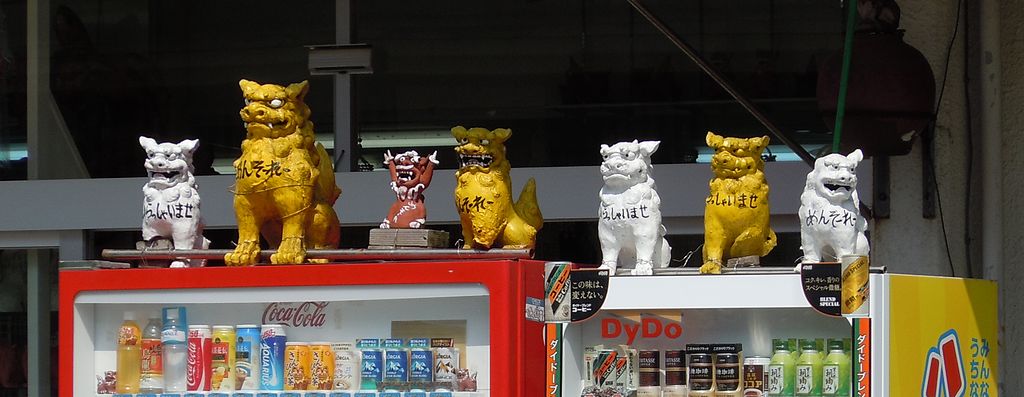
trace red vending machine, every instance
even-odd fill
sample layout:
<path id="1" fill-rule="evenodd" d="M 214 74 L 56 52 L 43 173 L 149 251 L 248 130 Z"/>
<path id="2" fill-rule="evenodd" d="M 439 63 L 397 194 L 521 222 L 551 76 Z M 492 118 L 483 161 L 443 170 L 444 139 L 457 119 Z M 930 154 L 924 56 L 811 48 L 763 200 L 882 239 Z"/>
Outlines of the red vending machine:
<path id="1" fill-rule="evenodd" d="M 370 390 L 362 380 L 347 379 L 348 390 L 307 391 L 303 393 L 342 397 L 446 396 L 535 397 L 543 394 L 543 371 L 537 370 L 544 364 L 543 327 L 543 262 L 527 260 L 462 260 L 452 261 L 270 266 L 239 268 L 217 267 L 181 269 L 69 269 L 61 271 L 59 303 L 60 397 L 97 396 L 98 381 L 117 368 L 118 331 L 126 312 L 131 312 L 141 327 L 165 307 L 185 307 L 187 325 L 229 326 L 283 324 L 288 341 L 324 343 L 360 351 L 355 344 L 360 340 L 402 340 L 392 349 L 410 351 L 409 340 L 451 341 L 452 358 L 444 365 L 475 375 L 476 391 L 458 391 L 458 384 L 447 390 L 436 382 L 404 385 L 394 378 L 386 390 Z M 284 392 L 260 390 L 235 390 L 224 386 L 207 394 L 222 393 L 227 396 L 292 396 Z M 361 367 L 348 372 L 359 378 Z"/>

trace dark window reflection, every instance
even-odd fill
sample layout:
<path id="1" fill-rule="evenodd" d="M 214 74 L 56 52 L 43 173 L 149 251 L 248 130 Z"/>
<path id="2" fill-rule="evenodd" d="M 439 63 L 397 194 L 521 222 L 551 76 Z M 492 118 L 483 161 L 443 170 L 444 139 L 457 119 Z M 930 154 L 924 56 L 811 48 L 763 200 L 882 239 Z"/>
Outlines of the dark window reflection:
<path id="1" fill-rule="evenodd" d="M 307 51 L 303 45 L 335 42 L 334 0 L 318 0 L 295 2 L 260 0 L 242 2 L 101 0 L 54 2 L 51 78 L 52 92 L 92 177 L 144 176 L 143 153 L 136 138 L 143 134 L 161 141 L 178 141 L 188 138 L 200 138 L 201 144 L 195 159 L 197 174 L 211 174 L 237 157 L 245 133 L 237 114 L 243 103 L 237 82 L 242 78 L 265 82 L 288 83 L 309 79 L 312 87 L 307 100 L 313 111 L 312 119 L 319 134 L 331 134 L 333 85 L 331 78 L 310 78 L 307 68 Z"/>
<path id="2" fill-rule="evenodd" d="M 764 135 L 766 130 L 623 1 L 469 1 L 417 2 L 377 0 L 360 2 L 356 8 L 356 41 L 373 45 L 374 75 L 357 77 L 356 103 L 363 161 L 380 169 L 381 137 L 412 133 L 432 137 L 457 125 L 513 128 L 508 154 L 514 166 L 594 165 L 599 161 L 598 145 L 633 139 L 658 139 L 663 142 L 653 161 L 657 163 L 694 162 L 708 129 L 740 136 Z M 813 100 L 818 61 L 841 46 L 842 13 L 837 2 L 801 0 L 650 1 L 644 3 L 759 105 L 783 129 L 794 133 L 802 144 L 823 144 L 831 141 Z M 441 146 L 430 139 L 419 143 L 428 150 Z M 442 166 L 454 167 L 454 158 L 442 159 Z M 449 146 L 440 150 L 452 157 Z"/>
<path id="3" fill-rule="evenodd" d="M 19 180 L 27 178 L 27 172 L 26 97 L 26 76 L 25 71 L 27 51 L 26 44 L 26 2 L 22 0 L 0 0 L 0 180 Z"/>

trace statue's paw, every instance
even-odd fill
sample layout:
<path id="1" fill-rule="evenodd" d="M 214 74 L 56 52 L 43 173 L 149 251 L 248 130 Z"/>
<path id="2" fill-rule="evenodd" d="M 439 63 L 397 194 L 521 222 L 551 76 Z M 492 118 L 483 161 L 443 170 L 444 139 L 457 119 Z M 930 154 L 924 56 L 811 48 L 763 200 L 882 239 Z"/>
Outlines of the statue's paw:
<path id="1" fill-rule="evenodd" d="M 721 274 L 721 264 L 717 262 L 713 261 L 708 261 L 703 264 L 699 270 L 701 274 Z"/>
<path id="2" fill-rule="evenodd" d="M 630 274 L 637 275 L 650 275 L 654 274 L 654 268 L 650 261 L 638 261 L 636 266 L 633 267 L 633 270 L 630 270 Z"/>
<path id="3" fill-rule="evenodd" d="M 235 249 L 235 250 L 225 255 L 224 261 L 227 266 L 251 266 L 255 265 L 260 253 L 260 248 L 256 242 L 247 241 L 239 244 Z"/>
<path id="4" fill-rule="evenodd" d="M 603 269 L 608 270 L 610 271 L 610 275 L 615 275 L 615 274 L 617 267 L 617 262 L 615 261 L 603 261 L 599 267 L 598 269 Z"/>
<path id="5" fill-rule="evenodd" d="M 276 253 L 271 256 L 271 264 L 301 264 L 305 262 L 306 254 L 303 238 L 297 237 L 284 238 Z"/>
<path id="6" fill-rule="evenodd" d="M 317 258 L 315 259 L 307 259 L 308 264 L 309 263 L 313 263 L 322 264 L 329 263 L 329 259 L 323 258 Z"/>
<path id="7" fill-rule="evenodd" d="M 642 266 L 639 265 L 630 271 L 630 274 L 636 276 L 648 276 L 653 275 L 653 268 L 650 266 Z"/>

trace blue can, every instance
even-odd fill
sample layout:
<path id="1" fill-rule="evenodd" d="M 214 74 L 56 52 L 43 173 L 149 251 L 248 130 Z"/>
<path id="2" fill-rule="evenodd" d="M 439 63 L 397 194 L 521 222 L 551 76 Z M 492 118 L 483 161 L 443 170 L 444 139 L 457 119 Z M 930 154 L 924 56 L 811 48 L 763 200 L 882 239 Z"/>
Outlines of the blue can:
<path id="1" fill-rule="evenodd" d="M 398 349 L 400 350 L 386 350 L 385 361 L 386 370 L 383 378 L 387 381 L 408 382 L 409 378 L 409 366 L 408 351 Z"/>
<path id="2" fill-rule="evenodd" d="M 240 373 L 244 373 L 245 378 L 239 390 L 257 390 L 260 388 L 259 375 L 260 352 L 261 338 L 261 330 L 260 326 L 254 325 L 238 325 L 236 333 L 237 340 L 236 347 L 236 371 Z"/>
<path id="3" fill-rule="evenodd" d="M 260 359 L 259 363 L 260 377 L 260 389 L 265 390 L 284 390 L 284 357 L 287 340 L 283 325 L 271 324 L 272 325 L 262 325 L 260 337 Z"/>
<path id="4" fill-rule="evenodd" d="M 433 354 L 431 350 L 427 349 L 413 349 L 410 351 L 409 380 L 414 383 L 419 382 L 425 383 L 433 381 Z"/>
<path id="5" fill-rule="evenodd" d="M 377 349 L 365 349 L 361 351 L 361 390 L 377 390 L 378 383 L 383 381 L 383 372 L 382 370 L 384 359 L 382 350 Z"/>

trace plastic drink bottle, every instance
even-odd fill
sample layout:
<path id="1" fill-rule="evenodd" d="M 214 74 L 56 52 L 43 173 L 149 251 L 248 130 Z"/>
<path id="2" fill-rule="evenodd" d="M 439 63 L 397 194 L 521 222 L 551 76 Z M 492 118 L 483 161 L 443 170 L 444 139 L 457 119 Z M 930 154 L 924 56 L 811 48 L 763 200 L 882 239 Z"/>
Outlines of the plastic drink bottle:
<path id="1" fill-rule="evenodd" d="M 141 353 L 141 373 L 139 389 L 141 393 L 161 393 L 163 390 L 162 349 L 161 340 L 161 328 L 160 316 L 157 312 L 150 316 L 149 321 L 144 329 L 142 334 Z"/>
<path id="2" fill-rule="evenodd" d="M 184 307 L 170 307 L 163 309 L 163 326 L 161 334 L 161 340 L 163 348 L 164 382 L 164 392 L 186 392 L 186 376 L 187 330 L 186 312 Z"/>
<path id="3" fill-rule="evenodd" d="M 138 393 L 139 388 L 141 365 L 141 331 L 135 320 L 135 312 L 124 312 L 124 321 L 119 328 L 117 341 L 118 345 L 117 352 L 117 385 L 116 389 L 118 394 L 129 394 Z"/>
<path id="4" fill-rule="evenodd" d="M 823 365 L 823 388 L 822 392 L 823 396 L 836 397 L 846 397 L 850 396 L 852 378 L 851 377 L 851 366 L 850 357 L 844 352 L 843 340 L 829 340 L 829 353 L 826 358 Z"/>
<path id="5" fill-rule="evenodd" d="M 823 361 L 817 347 L 816 340 L 810 339 L 801 341 L 802 351 L 800 358 L 796 365 L 796 396 L 821 396 L 822 386 Z"/>
<path id="6" fill-rule="evenodd" d="M 795 367 L 796 361 L 789 350 L 789 345 L 787 340 L 784 339 L 780 340 L 774 340 L 774 353 L 771 359 L 768 370 L 768 375 L 767 394 L 773 396 L 785 397 L 794 396 L 795 384 Z"/>

